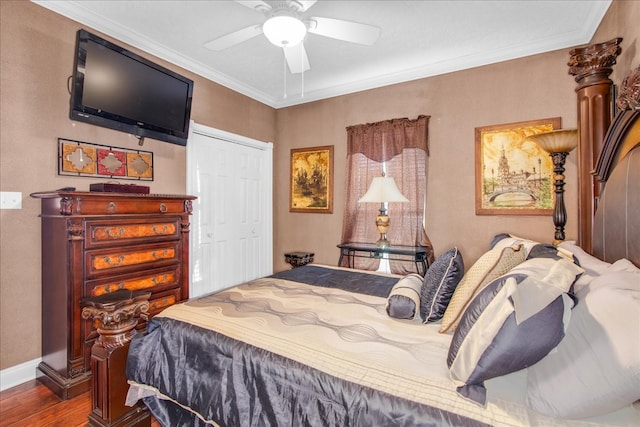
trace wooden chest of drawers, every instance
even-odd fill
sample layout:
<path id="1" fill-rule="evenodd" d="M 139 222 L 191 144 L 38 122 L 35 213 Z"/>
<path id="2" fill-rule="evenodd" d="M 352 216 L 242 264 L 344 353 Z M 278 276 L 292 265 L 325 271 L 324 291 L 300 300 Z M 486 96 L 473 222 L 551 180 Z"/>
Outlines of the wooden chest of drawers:
<path id="1" fill-rule="evenodd" d="M 121 289 L 151 291 L 149 315 L 153 315 L 170 305 L 189 297 L 189 217 L 191 213 L 193 196 L 156 195 L 141 195 L 120 193 L 74 192 L 58 191 L 35 193 L 30 196 L 41 199 L 42 247 L 42 361 L 38 367 L 38 378 L 64 400 L 89 390 L 91 372 L 90 363 L 91 347 L 97 335 L 94 325 L 81 317 L 82 301 L 86 298 L 105 294 Z M 145 325 L 141 319 L 138 326 L 141 330 Z"/>

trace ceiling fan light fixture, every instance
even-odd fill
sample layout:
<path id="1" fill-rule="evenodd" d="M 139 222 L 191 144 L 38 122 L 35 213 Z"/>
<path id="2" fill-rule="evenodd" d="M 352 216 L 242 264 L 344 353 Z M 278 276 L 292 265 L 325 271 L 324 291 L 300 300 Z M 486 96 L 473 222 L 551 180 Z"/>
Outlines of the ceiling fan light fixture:
<path id="1" fill-rule="evenodd" d="M 300 20 L 292 16 L 282 15 L 270 17 L 263 25 L 263 32 L 269 41 L 273 44 L 280 47 L 291 47 L 300 43 L 304 38 L 307 32 L 307 29 L 304 23 Z"/>

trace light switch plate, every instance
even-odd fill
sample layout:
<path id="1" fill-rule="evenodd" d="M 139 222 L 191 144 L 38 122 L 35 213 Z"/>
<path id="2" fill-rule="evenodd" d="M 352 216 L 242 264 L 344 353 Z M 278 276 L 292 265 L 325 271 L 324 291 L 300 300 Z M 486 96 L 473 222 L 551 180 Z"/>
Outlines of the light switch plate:
<path id="1" fill-rule="evenodd" d="M 0 209 L 22 209 L 22 192 L 12 192 L 0 191 Z"/>

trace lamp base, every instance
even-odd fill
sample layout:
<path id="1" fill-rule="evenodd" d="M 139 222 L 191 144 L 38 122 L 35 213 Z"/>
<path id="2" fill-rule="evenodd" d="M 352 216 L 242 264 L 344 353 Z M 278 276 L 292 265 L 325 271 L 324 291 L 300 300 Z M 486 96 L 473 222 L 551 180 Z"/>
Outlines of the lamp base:
<path id="1" fill-rule="evenodd" d="M 380 238 L 376 243 L 376 247 L 381 248 L 387 248 L 391 246 L 389 241 L 386 236 L 386 232 L 385 234 L 381 234 Z"/>
<path id="2" fill-rule="evenodd" d="M 380 239 L 376 242 L 376 246 L 380 248 L 386 248 L 390 246 L 390 243 L 386 235 L 390 225 L 390 220 L 386 213 L 386 209 L 384 208 L 384 204 L 381 204 L 379 214 L 376 218 L 376 225 L 377 229 L 380 234 Z"/>

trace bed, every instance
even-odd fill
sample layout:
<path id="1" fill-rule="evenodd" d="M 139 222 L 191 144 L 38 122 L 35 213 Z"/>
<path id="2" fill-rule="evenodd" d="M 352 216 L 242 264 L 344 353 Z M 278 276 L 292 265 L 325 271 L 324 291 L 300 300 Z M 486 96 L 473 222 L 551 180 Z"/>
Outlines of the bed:
<path id="1" fill-rule="evenodd" d="M 132 340 L 127 361 L 128 404 L 142 400 L 157 420 L 164 426 L 487 426 L 556 426 L 640 426 L 640 323 L 638 306 L 640 297 L 640 111 L 630 108 L 612 123 L 596 172 L 605 184 L 595 218 L 593 256 L 571 241 L 556 246 L 530 241 L 512 233 L 496 235 L 479 261 L 464 269 L 457 248 L 452 248 L 434 262 L 424 278 L 416 275 L 399 276 L 312 264 L 248 282 L 223 291 L 169 307 L 150 321 L 147 331 Z"/>

